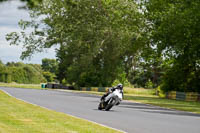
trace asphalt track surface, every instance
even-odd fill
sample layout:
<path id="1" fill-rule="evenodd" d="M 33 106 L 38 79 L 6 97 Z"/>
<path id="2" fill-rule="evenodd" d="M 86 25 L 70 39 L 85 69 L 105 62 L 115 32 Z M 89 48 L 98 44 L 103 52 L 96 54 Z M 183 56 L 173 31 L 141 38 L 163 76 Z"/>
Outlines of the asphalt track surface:
<path id="1" fill-rule="evenodd" d="M 101 124 L 130 133 L 200 133 L 200 115 L 196 114 L 179 111 L 171 110 L 149 105 L 130 102 L 124 101 L 118 106 L 113 107 L 110 111 L 99 111 L 97 108 L 99 101 L 100 97 L 98 96 L 80 93 L 52 90 L 42 90 L 28 89 L 10 88 L 0 87 L 0 89 L 15 97 L 34 104 L 60 112 L 61 112 L 81 118 L 85 119 Z"/>

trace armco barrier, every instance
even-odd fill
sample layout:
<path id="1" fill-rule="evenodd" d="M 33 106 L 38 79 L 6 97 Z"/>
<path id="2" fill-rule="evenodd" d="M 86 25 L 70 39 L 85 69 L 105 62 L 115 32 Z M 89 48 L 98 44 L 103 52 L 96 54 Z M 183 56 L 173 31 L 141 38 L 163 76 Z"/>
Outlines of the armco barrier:
<path id="1" fill-rule="evenodd" d="M 172 91 L 167 93 L 167 98 L 172 99 L 176 99 L 176 91 Z"/>
<path id="2" fill-rule="evenodd" d="M 176 100 L 180 100 L 184 101 L 186 98 L 186 94 L 183 92 L 176 92 Z"/>
<path id="3" fill-rule="evenodd" d="M 107 92 L 109 88 L 110 87 L 80 87 L 80 90 L 83 91 L 92 91 L 103 92 Z"/>
<path id="4" fill-rule="evenodd" d="M 64 89 L 73 90 L 76 89 L 72 86 L 66 86 L 61 84 L 47 83 L 45 86 L 45 88 L 58 89 Z"/>
<path id="5" fill-rule="evenodd" d="M 110 87 L 81 87 L 77 90 L 84 91 L 92 91 L 103 92 L 107 92 L 109 88 Z M 60 84 L 56 84 L 48 83 L 46 85 L 45 83 L 45 88 L 58 89 L 63 89 L 74 90 L 76 89 L 72 86 L 65 86 Z M 44 85 L 41 85 L 42 89 Z"/>
<path id="6" fill-rule="evenodd" d="M 72 86 L 65 86 L 60 84 L 48 83 L 46 84 L 42 85 L 44 84 L 41 85 L 42 89 L 44 86 L 45 85 L 45 88 L 58 89 L 63 89 L 74 90 L 76 89 Z M 110 87 L 81 87 L 77 90 L 84 91 L 90 91 L 103 92 L 107 92 L 109 88 Z"/>
<path id="7" fill-rule="evenodd" d="M 171 99 L 173 99 L 185 101 L 199 101 L 200 103 L 200 94 L 192 92 L 185 92 L 187 93 L 183 92 L 172 91 L 167 93 L 166 94 L 166 98 Z"/>
<path id="8" fill-rule="evenodd" d="M 198 95 L 200 94 L 191 92 L 190 93 L 186 93 L 186 101 L 197 101 L 198 99 Z"/>

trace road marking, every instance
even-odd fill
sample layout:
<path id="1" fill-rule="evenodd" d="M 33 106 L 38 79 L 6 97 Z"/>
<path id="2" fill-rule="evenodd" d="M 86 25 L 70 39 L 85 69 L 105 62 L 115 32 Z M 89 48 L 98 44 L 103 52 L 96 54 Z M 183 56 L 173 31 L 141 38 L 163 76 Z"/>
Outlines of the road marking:
<path id="1" fill-rule="evenodd" d="M 74 118 L 75 118 L 88 121 L 89 122 L 102 126 L 108 128 L 118 131 L 124 133 L 128 133 L 122 130 L 117 129 L 112 127 L 107 126 L 103 124 L 97 123 L 97 122 L 86 119 L 79 117 L 69 114 L 63 112 L 59 112 L 59 113 L 63 113 L 68 115 Z M 31 104 L 35 106 L 39 106 L 39 107 L 52 111 L 56 111 L 51 109 L 35 104 L 27 101 L 26 101 L 22 99 L 16 97 L 12 95 L 6 91 L 1 89 L 2 91 L 11 97 L 13 97 L 17 99 L 18 100 L 22 101 L 26 103 Z M 57 110 L 56 112 L 58 112 Z"/>

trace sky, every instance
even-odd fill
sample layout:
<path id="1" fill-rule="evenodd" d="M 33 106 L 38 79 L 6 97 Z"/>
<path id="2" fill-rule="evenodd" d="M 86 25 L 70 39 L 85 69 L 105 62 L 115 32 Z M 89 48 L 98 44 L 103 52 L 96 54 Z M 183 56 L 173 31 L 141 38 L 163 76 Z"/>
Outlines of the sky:
<path id="1" fill-rule="evenodd" d="M 8 62 L 20 62 L 37 64 L 41 64 L 41 60 L 44 58 L 55 58 L 55 48 L 51 48 L 42 53 L 35 54 L 30 60 L 23 60 L 23 62 L 20 58 L 21 53 L 23 50 L 22 46 L 11 46 L 10 47 L 9 42 L 7 42 L 5 38 L 6 34 L 13 32 L 20 32 L 21 30 L 18 25 L 18 23 L 21 19 L 26 20 L 30 20 L 29 14 L 27 10 L 17 8 L 24 5 L 25 4 L 17 0 L 12 0 L 12 1 L 0 3 L 0 60 L 5 64 Z"/>

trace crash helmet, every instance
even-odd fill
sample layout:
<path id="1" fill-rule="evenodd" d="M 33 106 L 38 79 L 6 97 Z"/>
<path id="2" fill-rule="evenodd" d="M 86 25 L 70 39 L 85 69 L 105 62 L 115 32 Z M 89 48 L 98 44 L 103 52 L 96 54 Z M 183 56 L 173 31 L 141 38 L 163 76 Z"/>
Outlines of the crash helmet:
<path id="1" fill-rule="evenodd" d="M 117 86 L 117 89 L 118 87 L 121 91 L 123 88 L 123 86 L 120 82 Z"/>

